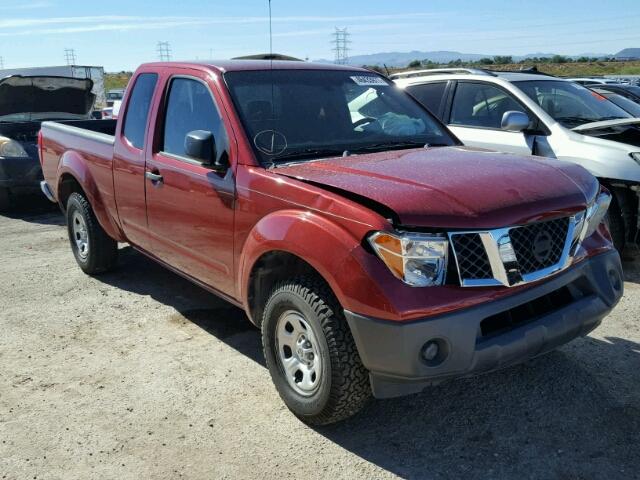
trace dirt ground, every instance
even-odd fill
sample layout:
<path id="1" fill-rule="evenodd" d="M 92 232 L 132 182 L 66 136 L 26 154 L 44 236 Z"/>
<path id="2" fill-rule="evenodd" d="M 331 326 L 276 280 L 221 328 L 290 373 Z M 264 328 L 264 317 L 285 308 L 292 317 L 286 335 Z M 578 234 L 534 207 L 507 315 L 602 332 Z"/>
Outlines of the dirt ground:
<path id="1" fill-rule="evenodd" d="M 118 271 L 96 278 L 85 276 L 74 263 L 60 214 L 47 208 L 0 217 L 0 479 L 75 479 L 336 478 L 597 479 L 640 479 L 640 262 L 626 262 L 626 294 L 618 307 L 595 332 L 533 362 L 495 374 L 449 383 L 406 398 L 374 402 L 360 415 L 342 424 L 313 430 L 291 415 L 277 396 L 261 356 L 259 334 L 239 311 L 123 246 Z"/>

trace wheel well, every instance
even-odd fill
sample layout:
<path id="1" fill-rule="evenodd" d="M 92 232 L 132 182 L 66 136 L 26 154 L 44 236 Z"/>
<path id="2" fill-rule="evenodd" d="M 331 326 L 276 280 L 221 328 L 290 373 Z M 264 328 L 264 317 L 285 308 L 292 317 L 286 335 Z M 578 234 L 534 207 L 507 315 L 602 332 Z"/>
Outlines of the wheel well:
<path id="1" fill-rule="evenodd" d="M 638 228 L 639 199 L 637 194 L 626 185 L 613 185 L 607 182 L 602 182 L 612 193 L 615 202 L 620 210 L 625 228 L 626 236 L 628 241 L 635 241 Z"/>
<path id="2" fill-rule="evenodd" d="M 78 181 L 72 175 L 68 174 L 64 174 L 61 179 L 58 190 L 58 200 L 63 209 L 65 209 L 67 201 L 70 195 L 75 192 L 82 193 L 84 196 L 84 192 Z"/>
<path id="3" fill-rule="evenodd" d="M 249 277 L 248 290 L 248 303 L 250 315 L 252 320 L 256 325 L 261 326 L 263 309 L 275 284 L 281 281 L 303 275 L 313 276 L 326 284 L 331 289 L 326 281 L 318 271 L 312 266 L 301 258 L 293 254 L 282 251 L 272 251 L 264 254 L 257 260 L 252 269 Z"/>

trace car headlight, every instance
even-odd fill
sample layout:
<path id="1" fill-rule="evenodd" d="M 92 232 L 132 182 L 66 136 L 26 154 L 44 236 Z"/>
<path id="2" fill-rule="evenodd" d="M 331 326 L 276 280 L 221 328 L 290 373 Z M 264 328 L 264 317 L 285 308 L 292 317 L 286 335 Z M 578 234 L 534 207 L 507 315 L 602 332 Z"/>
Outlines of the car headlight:
<path id="1" fill-rule="evenodd" d="M 446 276 L 448 253 L 448 240 L 443 236 L 415 233 L 401 233 L 395 234 L 387 232 L 376 232 L 368 237 L 368 241 L 378 256 L 395 276 L 410 286 L 419 287 L 442 285 Z"/>
<path id="2" fill-rule="evenodd" d="M 575 233 L 580 242 L 589 237 L 595 232 L 603 221 L 607 213 L 612 199 L 611 194 L 605 191 L 602 191 L 591 205 L 587 208 L 586 212 L 582 212 L 575 217 L 576 225 Z"/>
<path id="3" fill-rule="evenodd" d="M 638 164 L 640 164 L 640 152 L 634 152 L 629 154 Z"/>
<path id="4" fill-rule="evenodd" d="M 30 156 L 28 154 L 19 142 L 5 137 L 0 137 L 0 157 L 24 158 L 28 158 Z"/>

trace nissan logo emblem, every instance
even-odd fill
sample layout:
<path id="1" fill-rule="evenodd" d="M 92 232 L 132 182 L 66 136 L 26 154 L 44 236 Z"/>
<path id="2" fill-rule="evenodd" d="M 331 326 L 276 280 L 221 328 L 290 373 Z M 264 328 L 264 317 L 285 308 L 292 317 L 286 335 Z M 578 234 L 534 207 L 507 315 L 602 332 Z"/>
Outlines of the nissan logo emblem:
<path id="1" fill-rule="evenodd" d="M 544 263 L 549 260 L 552 252 L 552 239 L 550 235 L 547 231 L 541 231 L 536 235 L 534 239 L 532 248 L 533 254 L 536 260 L 541 263 Z"/>

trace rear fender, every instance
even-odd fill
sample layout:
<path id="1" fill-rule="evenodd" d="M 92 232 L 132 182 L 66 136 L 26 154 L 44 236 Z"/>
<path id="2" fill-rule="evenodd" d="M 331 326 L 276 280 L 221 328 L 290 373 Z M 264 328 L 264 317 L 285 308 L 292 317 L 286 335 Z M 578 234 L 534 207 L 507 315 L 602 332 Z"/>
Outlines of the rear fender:
<path id="1" fill-rule="evenodd" d="M 82 155 L 74 151 L 67 151 L 61 157 L 59 164 L 57 176 L 58 180 L 55 195 L 60 201 L 60 190 L 62 183 L 64 177 L 69 175 L 75 179 L 82 189 L 88 200 L 92 208 L 99 223 L 108 235 L 116 241 L 125 242 L 125 237 L 116 220 L 109 212 L 103 196 L 100 190 L 92 172 Z M 63 209 L 67 206 L 62 205 Z"/>

